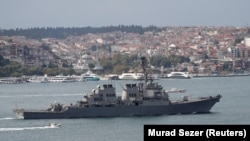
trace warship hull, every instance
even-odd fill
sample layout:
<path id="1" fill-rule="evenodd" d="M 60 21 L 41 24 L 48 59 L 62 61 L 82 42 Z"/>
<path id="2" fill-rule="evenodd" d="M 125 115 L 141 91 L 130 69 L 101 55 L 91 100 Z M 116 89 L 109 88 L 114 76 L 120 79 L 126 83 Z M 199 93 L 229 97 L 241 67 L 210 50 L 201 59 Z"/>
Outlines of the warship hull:
<path id="1" fill-rule="evenodd" d="M 82 107 L 70 106 L 63 110 L 55 112 L 56 111 L 36 110 L 13 109 L 17 118 L 26 119 L 51 119 L 74 118 L 78 118 L 113 117 L 119 117 L 142 116 L 150 116 L 165 115 L 184 114 L 207 113 L 209 113 L 211 108 L 216 104 L 214 103 L 219 102 L 221 96 L 219 95 L 217 96 L 213 96 L 200 98 L 192 100 L 182 101 L 173 101 L 168 105 L 137 105 L 139 106 L 133 105 L 121 105 L 109 106 L 87 107 Z"/>

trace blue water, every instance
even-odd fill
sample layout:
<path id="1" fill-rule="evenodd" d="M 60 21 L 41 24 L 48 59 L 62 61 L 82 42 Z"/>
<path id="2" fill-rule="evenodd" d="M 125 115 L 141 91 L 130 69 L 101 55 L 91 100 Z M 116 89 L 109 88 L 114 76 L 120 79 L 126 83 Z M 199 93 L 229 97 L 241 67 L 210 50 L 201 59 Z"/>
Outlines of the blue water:
<path id="1" fill-rule="evenodd" d="M 0 84 L 0 139 L 4 141 L 42 141 L 46 140 L 61 141 L 81 141 L 85 140 L 90 141 L 123 141 L 127 140 L 136 141 L 143 141 L 143 125 L 146 124 L 227 124 L 250 124 L 250 101 L 250 89 L 249 87 L 250 77 L 226 77 L 224 78 L 195 78 L 186 80 L 170 79 L 158 80 L 159 83 L 163 85 L 165 89 L 178 88 L 187 90 L 185 94 L 191 97 L 215 95 L 220 94 L 222 95 L 222 99 L 212 109 L 210 114 L 182 115 L 161 116 L 149 117 L 130 117 L 108 118 L 65 119 L 35 120 L 25 120 L 15 119 L 12 109 L 16 107 L 31 108 L 46 108 L 52 103 L 56 101 L 65 104 L 75 103 L 77 100 L 81 99 L 83 94 L 91 91 L 97 84 L 110 83 L 116 86 L 117 92 L 121 92 L 121 86 L 128 81 L 103 81 L 89 82 L 59 83 L 43 83 L 5 84 Z M 52 122 L 63 124 L 58 128 L 48 128 L 47 125 Z M 171 94 L 169 98 L 176 99 L 181 98 L 182 94 Z M 131 81 L 131 83 L 135 83 L 137 81 Z"/>

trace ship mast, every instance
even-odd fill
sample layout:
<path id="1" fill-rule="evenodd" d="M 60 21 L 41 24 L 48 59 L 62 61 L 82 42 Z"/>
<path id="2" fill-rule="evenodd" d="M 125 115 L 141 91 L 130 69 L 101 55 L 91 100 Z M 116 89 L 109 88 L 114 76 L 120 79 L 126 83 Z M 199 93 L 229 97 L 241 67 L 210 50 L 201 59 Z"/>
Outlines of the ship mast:
<path id="1" fill-rule="evenodd" d="M 141 59 L 141 66 L 143 70 L 144 78 L 145 82 L 144 80 L 145 84 L 144 86 L 146 86 L 146 85 L 148 81 L 148 76 L 146 75 L 148 75 L 146 70 L 147 66 L 147 61 L 145 56 L 142 56 Z"/>

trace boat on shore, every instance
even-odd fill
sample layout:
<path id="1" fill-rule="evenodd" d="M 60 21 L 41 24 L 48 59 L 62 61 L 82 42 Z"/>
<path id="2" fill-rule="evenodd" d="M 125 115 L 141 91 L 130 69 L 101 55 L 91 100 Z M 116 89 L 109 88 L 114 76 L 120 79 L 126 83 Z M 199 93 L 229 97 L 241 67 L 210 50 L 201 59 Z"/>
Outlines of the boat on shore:
<path id="1" fill-rule="evenodd" d="M 201 97 L 194 98 L 190 98 L 187 96 L 183 96 L 182 99 L 176 100 L 171 100 L 167 91 L 159 84 L 149 77 L 147 69 L 147 61 L 145 57 L 141 57 L 141 64 L 143 71 L 144 77 L 144 81 L 137 84 L 133 83 L 126 84 L 123 88 L 122 94 L 118 95 L 115 90 L 115 87 L 111 84 L 97 85 L 97 88 L 92 90 L 91 92 L 84 95 L 82 99 L 78 101 L 74 104 L 66 105 L 58 103 L 51 104 L 50 108 L 44 109 L 36 109 L 30 110 L 22 108 L 12 109 L 17 118 L 24 119 L 50 119 L 73 118 L 85 118 L 108 117 L 118 117 L 141 116 L 147 116 L 183 114 L 209 113 L 213 106 L 218 102 L 219 102 L 222 96 L 220 95 Z"/>
<path id="2" fill-rule="evenodd" d="M 10 77 L 6 78 L 0 78 L 0 84 L 20 84 L 25 82 L 22 78 Z"/>
<path id="3" fill-rule="evenodd" d="M 181 89 L 173 88 L 169 90 L 166 92 L 171 93 L 183 93 L 187 91 L 185 89 Z"/>
<path id="4" fill-rule="evenodd" d="M 55 75 L 57 76 L 52 76 L 48 78 L 48 81 L 51 82 L 55 83 L 60 82 L 65 82 L 63 83 L 70 82 L 75 82 L 76 80 L 74 77 L 61 75 Z"/>
<path id="5" fill-rule="evenodd" d="M 99 77 L 94 73 L 90 71 L 86 72 L 83 76 L 83 78 L 87 81 L 99 81 L 100 79 L 100 77 Z"/>
<path id="6" fill-rule="evenodd" d="M 27 82 L 38 83 L 49 83 L 50 81 L 48 79 L 47 75 L 43 76 L 34 76 L 27 79 Z"/>
<path id="7" fill-rule="evenodd" d="M 181 79 L 189 79 L 193 77 L 187 72 L 169 72 L 171 73 L 167 74 L 167 78 Z"/>
<path id="8" fill-rule="evenodd" d="M 195 78 L 210 77 L 239 77 L 250 76 L 250 73 L 230 73 L 226 74 L 194 74 L 193 77 Z"/>
<path id="9" fill-rule="evenodd" d="M 141 73 L 122 73 L 122 74 L 118 76 L 120 80 L 142 80 L 143 78 L 143 74 Z"/>

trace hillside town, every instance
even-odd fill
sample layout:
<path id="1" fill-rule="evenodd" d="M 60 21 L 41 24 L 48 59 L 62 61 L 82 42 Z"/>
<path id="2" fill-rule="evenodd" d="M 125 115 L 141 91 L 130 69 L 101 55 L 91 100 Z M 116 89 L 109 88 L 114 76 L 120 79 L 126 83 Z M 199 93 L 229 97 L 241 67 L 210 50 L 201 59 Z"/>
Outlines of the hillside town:
<path id="1" fill-rule="evenodd" d="M 47 67 L 51 65 L 55 65 L 62 68 L 66 67 L 70 67 L 75 70 L 85 71 L 90 70 L 94 71 L 99 70 L 104 73 L 103 67 L 99 60 L 111 57 L 115 54 L 118 53 L 122 55 L 145 55 L 149 57 L 160 56 L 167 57 L 173 55 L 189 58 L 189 61 L 172 65 L 168 68 L 163 66 L 159 67 L 153 66 L 152 67 L 162 73 L 168 73 L 172 71 L 186 71 L 191 74 L 199 75 L 220 74 L 227 74 L 232 73 L 241 74 L 248 73 L 250 69 L 250 38 L 249 33 L 250 31 L 248 27 L 159 27 L 160 30 L 143 32 L 143 34 L 118 31 L 103 33 L 92 33 L 75 36 L 71 35 L 63 39 L 55 38 L 31 39 L 24 36 L 0 36 L 0 54 L 3 58 L 18 62 L 24 66 L 29 67 Z M 89 64 L 93 64 L 91 69 Z"/>

